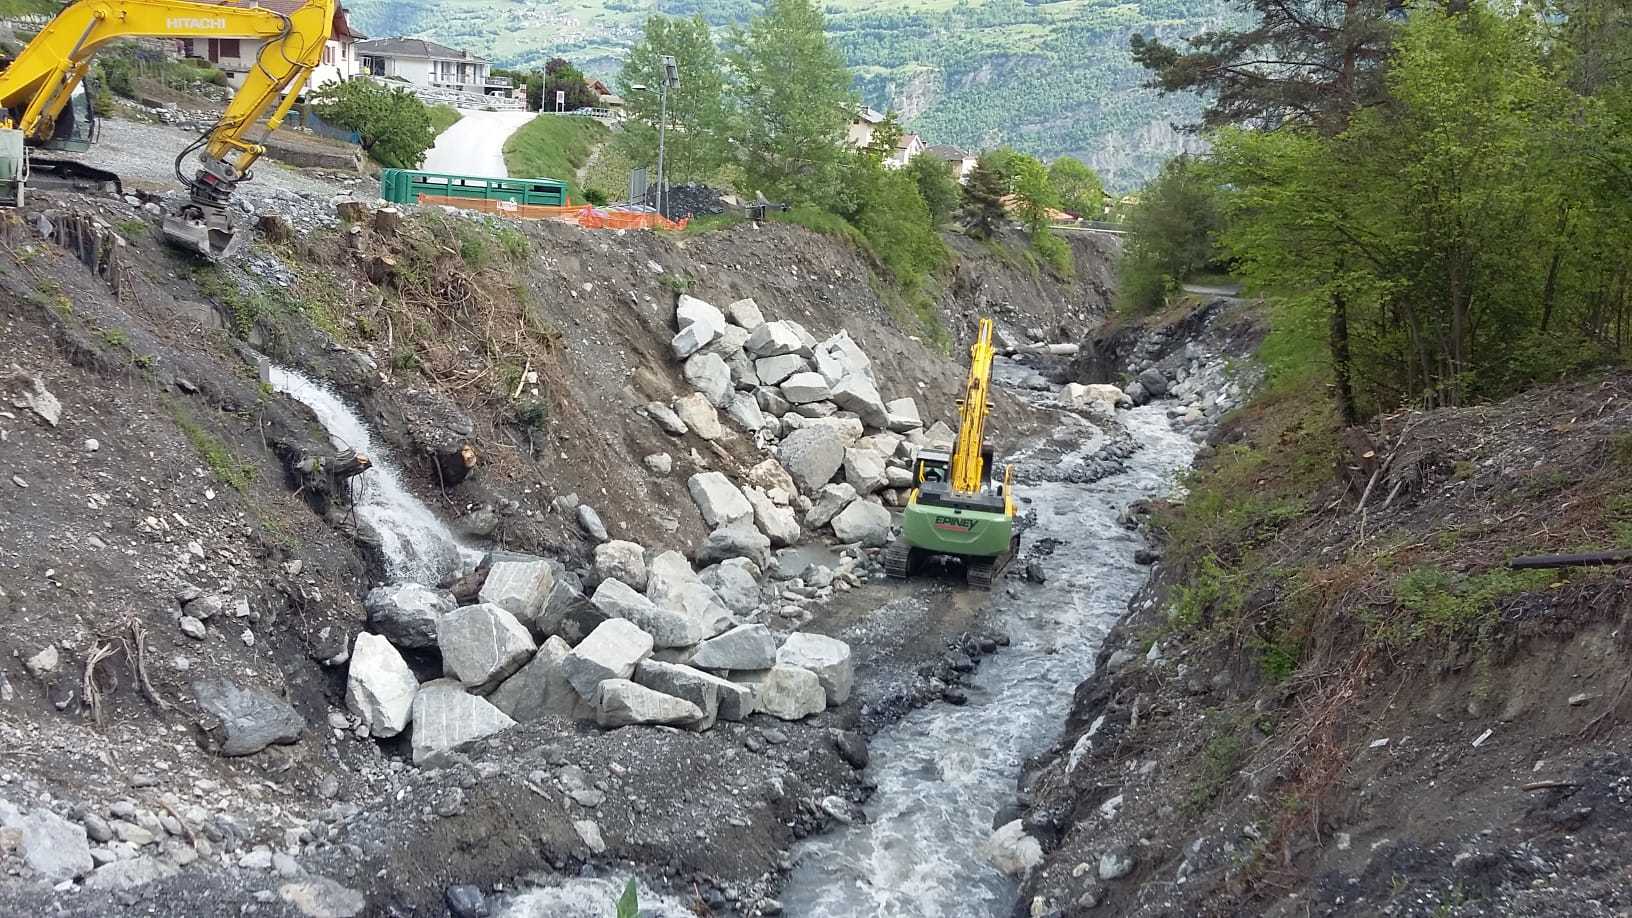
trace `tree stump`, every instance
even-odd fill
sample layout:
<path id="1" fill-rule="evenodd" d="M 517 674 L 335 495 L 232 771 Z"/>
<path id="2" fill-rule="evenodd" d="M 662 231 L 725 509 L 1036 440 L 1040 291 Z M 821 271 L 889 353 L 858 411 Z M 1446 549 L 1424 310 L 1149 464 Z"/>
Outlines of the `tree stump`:
<path id="1" fill-rule="evenodd" d="M 285 218 L 278 214 L 266 213 L 260 215 L 257 222 L 259 228 L 269 243 L 281 244 L 289 241 L 293 235 L 291 226 Z"/>
<path id="2" fill-rule="evenodd" d="M 373 224 L 375 231 L 385 238 L 393 238 L 399 235 L 403 224 L 404 217 L 402 212 L 394 207 L 387 207 L 375 212 Z"/>
<path id="3" fill-rule="evenodd" d="M 368 206 L 365 202 L 356 200 L 347 200 L 336 203 L 336 209 L 337 215 L 343 222 L 352 224 L 368 223 L 369 211 Z"/>

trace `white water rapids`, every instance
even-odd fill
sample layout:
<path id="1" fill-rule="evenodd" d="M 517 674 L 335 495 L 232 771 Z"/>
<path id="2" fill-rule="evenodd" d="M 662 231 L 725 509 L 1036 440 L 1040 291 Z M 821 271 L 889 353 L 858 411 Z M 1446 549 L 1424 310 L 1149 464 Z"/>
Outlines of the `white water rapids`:
<path id="1" fill-rule="evenodd" d="M 1025 547 L 1047 538 L 1062 542 L 1045 561 L 1047 584 L 1023 586 L 1011 600 L 1000 582 L 991 599 L 1006 617 L 1012 646 L 987 659 L 969 684 L 967 706 L 936 704 L 917 710 L 872 739 L 867 777 L 878 785 L 863 821 L 803 842 L 796 851 L 796 867 L 780 897 L 787 915 L 803 918 L 849 918 L 855 916 L 950 918 L 1010 915 L 1018 885 L 993 867 L 984 851 L 997 812 L 1013 800 L 1023 760 L 1046 749 L 1064 723 L 1076 685 L 1091 673 L 1100 644 L 1148 573 L 1132 561 L 1141 539 L 1117 524 L 1119 509 L 1135 499 L 1169 493 L 1176 473 L 1190 464 L 1196 445 L 1171 427 L 1159 406 L 1118 413 L 1129 431 L 1146 446 L 1127 460 L 1127 470 L 1092 484 L 1042 482 L 1016 489 L 1037 512 L 1037 522 L 1024 536 Z M 1033 461 L 1065 464 L 1076 457 L 1051 455 Z"/>
<path id="2" fill-rule="evenodd" d="M 410 581 L 434 585 L 458 570 L 471 550 L 463 547 L 433 511 L 404 487 L 401 473 L 388 452 L 374 441 L 365 422 L 332 389 L 292 370 L 274 366 L 269 368 L 269 385 L 310 407 L 337 448 L 354 450 L 370 459 L 371 467 L 357 479 L 354 512 L 378 536 L 390 581 Z"/>

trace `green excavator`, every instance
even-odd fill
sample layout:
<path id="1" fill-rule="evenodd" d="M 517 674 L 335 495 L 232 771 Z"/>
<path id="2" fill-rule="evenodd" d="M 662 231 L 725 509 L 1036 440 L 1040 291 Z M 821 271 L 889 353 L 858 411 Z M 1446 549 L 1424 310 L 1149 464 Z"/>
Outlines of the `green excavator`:
<path id="1" fill-rule="evenodd" d="M 987 590 L 1016 554 L 1019 537 L 1014 526 L 1013 466 L 1005 466 L 998 479 L 991 449 L 984 441 L 994 347 L 992 319 L 981 319 L 976 341 L 971 347 L 971 363 L 963 397 L 959 402 L 960 428 L 951 450 L 919 450 L 913 484 L 902 519 L 902 536 L 886 546 L 883 557 L 886 574 L 896 578 L 908 578 L 935 556 L 961 558 L 969 586 Z"/>

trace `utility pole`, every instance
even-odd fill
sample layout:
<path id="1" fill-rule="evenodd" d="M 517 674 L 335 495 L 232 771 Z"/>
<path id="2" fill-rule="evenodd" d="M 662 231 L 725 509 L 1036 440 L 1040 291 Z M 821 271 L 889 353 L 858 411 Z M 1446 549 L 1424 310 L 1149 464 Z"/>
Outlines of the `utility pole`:
<path id="1" fill-rule="evenodd" d="M 666 136 L 666 101 L 669 88 L 678 85 L 679 80 L 676 59 L 669 55 L 665 55 L 660 59 L 663 70 L 660 95 L 659 153 L 657 167 L 658 192 L 657 197 L 657 208 L 661 217 L 668 218 L 665 208 L 666 198 L 665 152 Z"/>

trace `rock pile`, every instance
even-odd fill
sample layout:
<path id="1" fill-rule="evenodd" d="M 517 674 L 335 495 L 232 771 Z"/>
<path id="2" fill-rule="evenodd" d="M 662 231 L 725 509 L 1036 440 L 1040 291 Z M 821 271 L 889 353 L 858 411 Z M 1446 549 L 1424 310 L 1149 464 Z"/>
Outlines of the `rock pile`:
<path id="1" fill-rule="evenodd" d="M 709 441 L 732 437 L 734 428 L 750 435 L 775 456 L 754 467 L 743 482 L 734 482 L 718 471 L 694 475 L 687 485 L 711 533 L 701 557 L 705 562 L 745 557 L 764 567 L 768 549 L 796 544 L 804 532 L 830 528 L 839 541 L 877 548 L 888 540 L 891 520 L 886 507 L 902 505 L 919 446 L 949 447 L 953 433 L 941 423 L 925 430 L 917 404 L 910 396 L 888 401 L 880 394 L 871 359 L 844 330 L 820 341 L 795 320 L 768 321 L 753 299 L 738 300 L 722 310 L 694 296 L 679 296 L 672 350 L 693 393 L 667 404 L 651 403 L 644 411 L 666 433 L 679 437 L 691 432 Z"/>
<path id="2" fill-rule="evenodd" d="M 412 583 L 379 587 L 365 600 L 374 632 L 358 634 L 351 653 L 346 699 L 362 733 L 385 739 L 409 731 L 415 764 L 434 762 L 440 754 L 514 725 L 551 716 L 595 721 L 608 728 L 650 723 L 704 731 L 719 720 L 740 721 L 757 711 L 792 721 L 847 701 L 853 674 L 849 645 L 825 636 L 793 632 L 780 645 L 768 625 L 744 621 L 762 607 L 764 568 L 737 554 L 699 572 L 677 551 L 649 554 L 634 542 L 610 541 L 597 546 L 590 578 L 597 584 L 586 597 L 584 581 L 554 561 L 509 553 L 490 557 L 477 572 L 485 578 L 470 603 L 456 607 L 452 595 Z M 693 478 L 692 491 L 720 528 L 746 541 L 758 535 L 766 564 L 772 563 L 767 538 L 753 526 L 757 508 L 725 476 L 707 472 Z M 443 677 L 419 685 L 401 653 L 403 649 L 440 655 Z"/>

